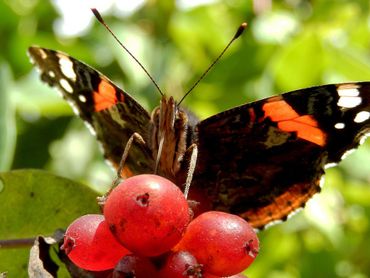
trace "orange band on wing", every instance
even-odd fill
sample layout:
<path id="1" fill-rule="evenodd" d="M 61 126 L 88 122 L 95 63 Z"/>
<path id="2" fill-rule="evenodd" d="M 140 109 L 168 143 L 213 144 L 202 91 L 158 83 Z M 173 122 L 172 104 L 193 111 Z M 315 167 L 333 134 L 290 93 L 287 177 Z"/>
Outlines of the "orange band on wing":
<path id="1" fill-rule="evenodd" d="M 99 112 L 100 111 L 108 108 L 116 104 L 117 102 L 116 91 L 114 87 L 108 82 L 102 79 L 98 86 L 98 90 L 97 92 L 93 92 L 93 96 L 95 107 L 95 111 Z"/>
<path id="2" fill-rule="evenodd" d="M 314 127 L 318 127 L 317 121 L 311 116 L 309 115 L 303 115 L 305 116 L 301 116 L 293 120 L 296 122 L 300 122 L 300 123 Z"/>
<path id="3" fill-rule="evenodd" d="M 310 126 L 306 124 L 295 121 L 297 120 L 294 120 L 290 121 L 286 121 L 278 122 L 278 127 L 282 130 L 289 132 L 296 132 L 298 137 L 305 140 L 309 141 L 318 145 L 323 146 L 325 145 L 326 138 L 324 133 L 318 128 Z"/>
<path id="4" fill-rule="evenodd" d="M 326 136 L 324 132 L 319 128 L 316 120 L 310 115 L 306 115 L 300 116 L 288 103 L 283 100 L 279 100 L 275 101 L 265 103 L 262 108 L 265 113 L 265 118 L 268 117 L 273 121 L 278 123 L 278 128 L 284 131 L 289 132 L 296 132 L 298 137 L 302 139 L 306 140 L 321 146 L 324 146 L 326 142 Z"/>
<path id="5" fill-rule="evenodd" d="M 268 102 L 263 105 L 263 109 L 265 113 L 265 117 L 270 117 L 271 120 L 275 122 L 279 122 L 285 120 L 287 120 L 299 117 L 299 116 L 292 107 L 283 100 L 278 100 L 280 101 L 276 101 Z"/>

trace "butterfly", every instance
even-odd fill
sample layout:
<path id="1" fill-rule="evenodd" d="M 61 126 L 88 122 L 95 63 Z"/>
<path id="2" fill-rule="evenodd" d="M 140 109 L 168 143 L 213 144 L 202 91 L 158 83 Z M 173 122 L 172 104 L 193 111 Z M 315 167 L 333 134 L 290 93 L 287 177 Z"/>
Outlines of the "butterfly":
<path id="1" fill-rule="evenodd" d="M 42 81 L 58 89 L 93 132 L 103 147 L 105 158 L 118 168 L 123 155 L 126 161 L 121 172 L 126 177 L 139 174 L 155 172 L 173 181 L 181 188 L 186 182 L 192 158 L 197 157 L 193 166 L 190 193 L 195 192 L 197 196 L 209 205 L 211 209 L 224 211 L 239 215 L 247 220 L 254 228 L 262 228 L 267 224 L 286 219 L 288 215 L 300 208 L 315 194 L 321 191 L 320 183 L 326 167 L 338 163 L 346 153 L 359 145 L 370 131 L 370 82 L 360 82 L 325 85 L 297 90 L 239 106 L 199 121 L 191 114 L 178 105 L 172 97 L 163 96 L 158 107 L 150 114 L 131 96 L 117 86 L 105 76 L 82 62 L 64 53 L 32 45 L 27 52 L 40 72 Z"/>

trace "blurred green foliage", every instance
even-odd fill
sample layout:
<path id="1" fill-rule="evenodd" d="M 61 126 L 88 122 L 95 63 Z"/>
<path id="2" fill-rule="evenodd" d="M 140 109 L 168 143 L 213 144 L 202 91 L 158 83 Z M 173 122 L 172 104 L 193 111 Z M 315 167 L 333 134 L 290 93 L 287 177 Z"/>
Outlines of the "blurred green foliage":
<path id="1" fill-rule="evenodd" d="M 220 62 L 185 100 L 185 105 L 197 114 L 201 119 L 235 106 L 277 93 L 327 83 L 370 80 L 370 24 L 369 1 L 314 1 L 296 0 L 274 1 L 269 8 L 269 1 L 213 1 L 207 4 L 184 8 L 172 1 L 149 0 L 133 13 L 124 13 L 112 8 L 103 13 L 114 32 L 145 66 L 166 93 L 180 99 L 225 46 L 241 22 L 247 21 L 249 25 L 244 35 L 234 43 Z M 26 55 L 27 47 L 34 44 L 63 51 L 97 68 L 119 84 L 151 111 L 158 103 L 159 95 L 143 72 L 100 25 L 95 22 L 82 32 L 74 36 L 61 36 L 57 26 L 61 19 L 76 11 L 71 9 L 62 15 L 52 2 L 38 0 L 0 1 L 0 171 L 27 168 L 45 169 L 53 173 L 86 183 L 100 192 L 104 192 L 115 174 L 104 162 L 97 143 L 66 103 L 52 90 L 40 82 Z M 370 276 L 370 142 L 366 143 L 337 167 L 329 170 L 323 192 L 308 203 L 304 210 L 284 223 L 260 232 L 261 250 L 257 260 L 245 273 L 250 277 L 290 278 L 301 277 L 341 277 L 362 278 Z M 14 264 L 27 264 L 19 257 L 14 257 Z M 0 273 L 5 270 L 0 260 Z M 10 210 L 2 210 L 0 214 L 8 214 Z"/>

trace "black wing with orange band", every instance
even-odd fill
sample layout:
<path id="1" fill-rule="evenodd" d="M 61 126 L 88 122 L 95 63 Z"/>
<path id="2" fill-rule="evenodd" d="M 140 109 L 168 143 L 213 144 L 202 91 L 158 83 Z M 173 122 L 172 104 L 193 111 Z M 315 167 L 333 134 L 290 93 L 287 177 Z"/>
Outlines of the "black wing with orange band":
<path id="1" fill-rule="evenodd" d="M 326 165 L 339 162 L 345 152 L 357 147 L 366 134 L 370 132 L 370 82 L 363 82 L 321 86 L 299 90 L 238 107 L 211 117 L 199 123 L 195 130 L 199 152 L 198 159 L 192 186 L 204 188 L 214 208 L 238 214 L 248 220 L 255 227 L 262 227 L 273 221 L 284 219 L 292 212 L 301 207 L 316 193 L 320 191 L 320 181 Z"/>
<path id="2" fill-rule="evenodd" d="M 61 52 L 33 46 L 29 48 L 28 52 L 33 62 L 41 72 L 41 79 L 50 85 L 59 89 L 65 99 L 69 102 L 76 112 L 85 122 L 96 135 L 103 147 L 105 156 L 113 165 L 117 168 L 127 142 L 133 133 L 137 132 L 142 135 L 147 133 L 150 117 L 147 111 L 129 95 L 115 85 L 106 77 L 87 65 Z M 154 162 L 150 151 L 137 145 L 133 145 L 125 164 L 124 174 L 128 176 L 139 173 L 152 172 L 154 167 Z"/>

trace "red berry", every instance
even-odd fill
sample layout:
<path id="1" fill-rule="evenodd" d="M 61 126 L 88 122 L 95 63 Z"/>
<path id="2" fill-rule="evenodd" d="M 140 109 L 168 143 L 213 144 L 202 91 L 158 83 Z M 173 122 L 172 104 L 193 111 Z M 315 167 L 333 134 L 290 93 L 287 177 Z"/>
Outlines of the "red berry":
<path id="1" fill-rule="evenodd" d="M 104 214 L 112 232 L 121 243 L 136 254 L 143 256 L 157 256 L 171 249 L 181 238 L 186 227 L 190 220 L 188 204 L 181 190 L 174 184 L 170 181 L 159 176 L 146 174 L 132 177 L 126 180 L 113 189 L 107 198 L 104 208 Z"/>
<path id="2" fill-rule="evenodd" d="M 131 254 L 125 256 L 119 261 L 114 270 L 112 278 L 146 278 L 150 277 L 153 278 L 158 277 L 157 271 L 153 263 L 149 259 L 144 257 L 139 257 Z"/>
<path id="3" fill-rule="evenodd" d="M 204 272 L 208 272 L 213 275 L 226 276 L 234 275 L 240 273 L 250 265 L 258 254 L 259 246 L 258 239 L 252 227 L 243 219 L 238 216 L 216 211 L 211 211 L 202 214 L 193 220 L 189 225 L 183 238 L 174 249 L 177 250 L 185 250 L 192 253 L 196 257 L 198 262 L 204 266 Z"/>
<path id="4" fill-rule="evenodd" d="M 64 238 L 64 242 L 62 246 L 70 260 L 79 267 L 91 271 L 100 271 L 109 269 L 113 269 L 121 257 L 131 252 L 123 247 L 114 237 L 109 229 L 109 227 L 105 221 L 103 215 L 89 214 L 90 215 L 85 215 L 73 221 L 67 229 Z"/>
<path id="5" fill-rule="evenodd" d="M 192 277 L 196 278 L 198 277 L 202 277 L 201 273 L 202 269 L 201 265 L 198 264 L 196 259 L 193 255 L 188 252 L 184 251 L 177 252 L 171 252 L 167 257 L 163 266 L 160 271 L 160 277 L 163 278 L 171 277 L 174 278 L 181 278 Z"/>

